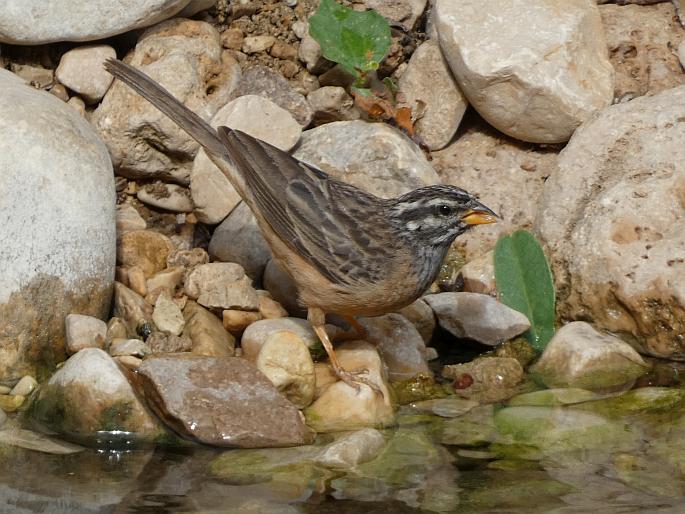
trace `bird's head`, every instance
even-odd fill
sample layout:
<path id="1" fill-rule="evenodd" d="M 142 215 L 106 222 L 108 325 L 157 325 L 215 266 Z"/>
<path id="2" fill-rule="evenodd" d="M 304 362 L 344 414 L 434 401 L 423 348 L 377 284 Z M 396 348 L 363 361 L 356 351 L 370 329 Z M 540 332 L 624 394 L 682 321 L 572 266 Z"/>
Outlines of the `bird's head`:
<path id="1" fill-rule="evenodd" d="M 455 238 L 475 225 L 494 223 L 499 216 L 493 211 L 481 203 L 472 195 L 464 190 L 454 186 L 446 185 L 436 185 L 416 189 L 392 200 L 390 208 L 390 217 L 400 233 L 417 245 L 446 248 L 453 242 Z"/>

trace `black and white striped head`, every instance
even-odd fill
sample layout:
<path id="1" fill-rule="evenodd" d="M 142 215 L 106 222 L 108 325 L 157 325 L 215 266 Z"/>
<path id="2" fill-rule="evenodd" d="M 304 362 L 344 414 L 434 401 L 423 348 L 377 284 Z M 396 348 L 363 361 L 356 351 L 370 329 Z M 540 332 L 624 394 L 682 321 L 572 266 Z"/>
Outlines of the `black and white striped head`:
<path id="1" fill-rule="evenodd" d="M 419 245 L 447 248 L 456 237 L 475 225 L 492 223 L 496 222 L 497 214 L 481 203 L 472 195 L 460 188 L 448 185 L 436 185 L 417 189 L 407 193 L 393 200 L 390 209 L 390 216 L 400 232 Z"/>

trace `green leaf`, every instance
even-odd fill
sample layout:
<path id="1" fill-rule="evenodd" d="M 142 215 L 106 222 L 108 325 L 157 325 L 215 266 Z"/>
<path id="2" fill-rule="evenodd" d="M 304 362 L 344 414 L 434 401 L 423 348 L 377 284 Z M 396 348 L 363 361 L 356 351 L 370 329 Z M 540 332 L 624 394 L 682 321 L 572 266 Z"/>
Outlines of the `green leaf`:
<path id="1" fill-rule="evenodd" d="M 526 315 L 532 326 L 524 335 L 532 347 L 541 352 L 554 334 L 555 304 L 555 294 L 551 271 L 541 246 L 531 233 L 523 229 L 508 236 L 501 237 L 496 244 L 494 256 L 495 278 L 500 300 L 506 305 Z"/>
<path id="2" fill-rule="evenodd" d="M 390 28 L 386 19 L 374 11 L 358 12 L 339 4 L 334 0 L 321 0 L 319 7 L 316 12 L 309 20 L 309 33 L 320 45 L 324 57 L 341 65 L 350 72 L 358 77 L 363 73 L 377 69 L 380 61 L 385 57 L 391 42 Z"/>

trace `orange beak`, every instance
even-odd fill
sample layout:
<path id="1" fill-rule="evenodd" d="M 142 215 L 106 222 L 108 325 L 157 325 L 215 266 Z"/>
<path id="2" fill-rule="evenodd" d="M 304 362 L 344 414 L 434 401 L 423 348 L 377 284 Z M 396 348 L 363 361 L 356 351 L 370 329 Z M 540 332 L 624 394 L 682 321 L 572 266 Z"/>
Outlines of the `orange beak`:
<path id="1" fill-rule="evenodd" d="M 475 225 L 495 223 L 499 217 L 496 213 L 481 203 L 474 200 L 472 203 L 472 208 L 468 210 L 462 215 L 461 220 L 468 225 Z"/>

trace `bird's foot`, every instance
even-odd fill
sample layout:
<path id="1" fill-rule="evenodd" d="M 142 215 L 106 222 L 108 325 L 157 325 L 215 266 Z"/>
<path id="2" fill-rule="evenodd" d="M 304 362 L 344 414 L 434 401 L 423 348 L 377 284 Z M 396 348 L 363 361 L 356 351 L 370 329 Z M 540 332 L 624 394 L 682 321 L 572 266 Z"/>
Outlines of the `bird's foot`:
<path id="1" fill-rule="evenodd" d="M 377 395 L 383 398 L 384 396 L 383 392 L 375 382 L 363 376 L 369 374 L 368 369 L 363 369 L 352 371 L 348 371 L 341 368 L 334 368 L 334 371 L 338 378 L 354 389 L 358 394 L 360 390 L 360 384 L 366 385 Z"/>

